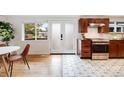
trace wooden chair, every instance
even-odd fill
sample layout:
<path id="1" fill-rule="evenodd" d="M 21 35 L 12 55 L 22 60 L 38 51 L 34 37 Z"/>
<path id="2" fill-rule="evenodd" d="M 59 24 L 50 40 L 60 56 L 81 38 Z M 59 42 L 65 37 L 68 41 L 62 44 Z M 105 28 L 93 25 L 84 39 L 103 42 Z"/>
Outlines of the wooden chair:
<path id="1" fill-rule="evenodd" d="M 16 62 L 20 60 L 23 60 L 24 64 L 28 64 L 27 65 L 30 70 L 30 67 L 26 58 L 28 54 L 30 46 L 31 45 L 27 44 L 24 49 L 22 53 L 20 54 L 12 55 L 11 57 L 11 54 L 8 58 L 9 66 L 8 70 L 10 70 L 10 76 L 12 76 L 13 66 L 13 62 Z"/>

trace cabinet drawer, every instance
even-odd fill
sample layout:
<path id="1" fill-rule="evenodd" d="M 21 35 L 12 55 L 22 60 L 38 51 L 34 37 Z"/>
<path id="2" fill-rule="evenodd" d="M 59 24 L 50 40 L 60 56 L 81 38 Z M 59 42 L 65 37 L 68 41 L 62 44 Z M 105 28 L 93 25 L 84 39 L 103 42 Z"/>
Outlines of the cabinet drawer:
<path id="1" fill-rule="evenodd" d="M 82 51 L 85 50 L 89 50 L 90 52 L 91 48 L 90 47 L 86 47 L 84 48 L 83 46 Z"/>
<path id="2" fill-rule="evenodd" d="M 83 48 L 88 47 L 90 48 L 92 46 L 88 44 L 82 44 L 82 46 Z"/>
<path id="3" fill-rule="evenodd" d="M 91 57 L 91 53 L 82 53 L 82 57 Z"/>
<path id="4" fill-rule="evenodd" d="M 91 49 L 89 48 L 85 49 L 82 49 L 82 52 L 91 52 Z"/>
<path id="5" fill-rule="evenodd" d="M 110 44 L 119 44 L 117 43 L 121 40 L 110 40 Z"/>
<path id="6" fill-rule="evenodd" d="M 83 40 L 82 43 L 82 44 L 86 45 L 84 44 L 88 44 L 91 45 L 91 41 L 87 40 Z"/>
<path id="7" fill-rule="evenodd" d="M 82 53 L 90 53 L 92 51 L 89 49 L 86 49 L 82 50 Z"/>
<path id="8" fill-rule="evenodd" d="M 119 42 L 120 44 L 124 43 L 124 40 L 120 40 Z"/>
<path id="9" fill-rule="evenodd" d="M 82 40 L 81 45 L 81 56 L 84 57 L 88 58 L 91 57 L 91 44 L 92 44 L 91 40 Z"/>

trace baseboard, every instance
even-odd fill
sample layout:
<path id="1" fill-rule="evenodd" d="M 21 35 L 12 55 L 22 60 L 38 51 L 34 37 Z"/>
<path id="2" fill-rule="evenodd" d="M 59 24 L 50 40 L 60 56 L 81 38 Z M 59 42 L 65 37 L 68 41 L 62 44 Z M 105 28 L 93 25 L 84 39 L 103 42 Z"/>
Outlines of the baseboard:
<path id="1" fill-rule="evenodd" d="M 28 57 L 41 57 L 46 56 L 50 56 L 50 54 L 29 54 Z"/>
<path id="2" fill-rule="evenodd" d="M 75 55 L 75 53 L 52 53 L 49 55 Z"/>

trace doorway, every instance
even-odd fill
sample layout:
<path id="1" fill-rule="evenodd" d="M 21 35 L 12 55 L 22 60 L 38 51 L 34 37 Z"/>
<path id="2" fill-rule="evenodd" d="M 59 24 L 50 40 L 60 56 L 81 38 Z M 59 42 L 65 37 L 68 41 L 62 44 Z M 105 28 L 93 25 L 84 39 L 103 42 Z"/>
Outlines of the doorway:
<path id="1" fill-rule="evenodd" d="M 51 29 L 51 54 L 74 54 L 75 52 L 75 44 L 74 46 L 75 42 L 74 29 L 74 24 L 75 23 L 66 21 L 62 22 L 59 21 L 55 22 L 51 22 L 51 23 L 50 27 L 51 25 L 50 31 Z"/>

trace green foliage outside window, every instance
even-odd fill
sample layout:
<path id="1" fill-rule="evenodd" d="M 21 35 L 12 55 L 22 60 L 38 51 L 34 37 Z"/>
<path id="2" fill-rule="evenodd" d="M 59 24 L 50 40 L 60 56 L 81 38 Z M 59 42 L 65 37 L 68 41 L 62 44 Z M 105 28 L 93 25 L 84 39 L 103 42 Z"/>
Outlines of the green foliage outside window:
<path id="1" fill-rule="evenodd" d="M 47 36 L 48 28 L 48 23 L 42 23 L 38 24 L 37 22 L 37 24 L 33 23 L 26 23 L 28 24 L 24 24 L 25 34 L 25 40 L 36 40 L 34 39 L 39 40 L 46 40 L 48 35 Z"/>
<path id="2" fill-rule="evenodd" d="M 25 34 L 25 39 L 28 40 L 34 40 L 35 38 L 35 24 L 34 23 L 30 23 L 28 24 L 24 24 Z"/>

